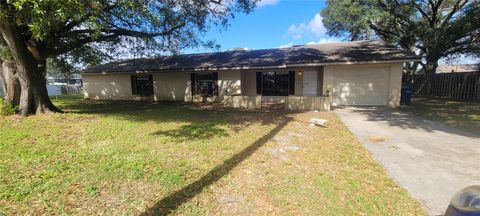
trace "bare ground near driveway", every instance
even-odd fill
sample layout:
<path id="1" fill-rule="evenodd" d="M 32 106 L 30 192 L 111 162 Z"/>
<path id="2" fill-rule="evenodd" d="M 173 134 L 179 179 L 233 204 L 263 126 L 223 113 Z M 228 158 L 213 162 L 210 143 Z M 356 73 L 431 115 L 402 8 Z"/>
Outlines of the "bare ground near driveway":
<path id="1" fill-rule="evenodd" d="M 466 101 L 455 99 L 432 97 L 426 97 L 414 95 L 411 102 L 411 105 L 407 106 L 403 106 L 399 109 L 419 115 L 428 119 L 445 123 L 451 126 L 464 128 L 473 131 L 480 131 L 480 102 L 476 101 Z"/>
<path id="2" fill-rule="evenodd" d="M 480 134 L 453 127 L 442 123 L 429 120 L 411 113 L 389 108 L 357 107 L 355 108 L 339 108 L 335 111 L 348 128 L 354 133 L 369 151 L 373 153 L 375 159 L 383 165 L 391 176 L 415 198 L 421 202 L 430 215 L 443 215 L 452 196 L 461 189 L 471 184 L 480 184 Z"/>

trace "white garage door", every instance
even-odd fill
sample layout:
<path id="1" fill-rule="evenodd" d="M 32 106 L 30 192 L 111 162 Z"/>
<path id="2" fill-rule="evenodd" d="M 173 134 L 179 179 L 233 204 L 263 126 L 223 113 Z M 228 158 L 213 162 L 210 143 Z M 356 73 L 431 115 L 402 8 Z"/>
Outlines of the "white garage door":
<path id="1" fill-rule="evenodd" d="M 336 69 L 333 72 L 333 78 L 332 105 L 336 106 L 343 105 L 368 105 L 372 106 L 379 105 L 387 105 L 389 72 L 388 67 L 345 67 Z"/>

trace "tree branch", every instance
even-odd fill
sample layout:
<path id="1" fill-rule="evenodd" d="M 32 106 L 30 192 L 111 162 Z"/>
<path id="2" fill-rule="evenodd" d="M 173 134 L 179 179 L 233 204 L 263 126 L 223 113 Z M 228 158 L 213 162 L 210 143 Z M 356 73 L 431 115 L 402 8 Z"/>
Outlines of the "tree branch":
<path id="1" fill-rule="evenodd" d="M 84 16 L 78 19 L 71 19 L 70 22 L 65 23 L 65 25 L 58 30 L 56 31 L 57 35 L 61 35 L 70 31 L 77 26 L 81 24 L 87 20 L 88 19 L 95 15 L 95 12 L 91 12 L 84 15 Z M 108 12 L 116 8 L 118 6 L 114 4 L 109 4 L 101 9 L 100 11 L 96 11 L 97 13 L 100 12 Z"/>
<path id="2" fill-rule="evenodd" d="M 431 20 L 427 13 L 422 9 L 421 5 L 420 5 L 416 3 L 414 3 L 415 8 L 421 13 L 423 17 L 429 21 L 431 24 Z"/>
<path id="3" fill-rule="evenodd" d="M 87 29 L 77 30 L 69 32 L 67 38 L 81 38 L 71 42 L 67 43 L 68 45 L 57 48 L 48 52 L 48 55 L 57 55 L 62 54 L 71 50 L 92 42 L 103 42 L 112 40 L 121 36 L 135 37 L 140 38 L 153 38 L 161 36 L 165 36 L 173 34 L 173 32 L 180 28 L 184 27 L 187 24 L 183 22 L 167 30 L 160 32 L 144 32 L 138 31 L 119 28 L 115 29 L 107 29 L 97 30 Z M 99 31 L 103 33 L 103 35 L 99 36 L 94 35 Z"/>
<path id="4" fill-rule="evenodd" d="M 460 6 L 460 4 L 462 1 L 463 0 L 457 0 L 453 8 L 452 9 L 443 21 L 441 25 L 441 29 L 442 28 L 450 21 L 454 14 L 460 10 L 460 9 L 466 5 L 468 1 L 464 1 L 463 2 Z"/>

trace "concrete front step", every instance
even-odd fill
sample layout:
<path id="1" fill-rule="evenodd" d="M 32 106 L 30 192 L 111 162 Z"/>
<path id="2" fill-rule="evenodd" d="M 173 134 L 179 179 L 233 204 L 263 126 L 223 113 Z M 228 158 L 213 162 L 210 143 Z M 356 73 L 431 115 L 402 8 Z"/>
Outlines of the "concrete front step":
<path id="1" fill-rule="evenodd" d="M 286 97 L 287 96 L 262 96 L 261 99 L 262 103 L 285 103 Z"/>
<path id="2" fill-rule="evenodd" d="M 283 102 L 262 102 L 262 104 L 261 108 L 264 109 L 285 109 L 285 103 Z"/>

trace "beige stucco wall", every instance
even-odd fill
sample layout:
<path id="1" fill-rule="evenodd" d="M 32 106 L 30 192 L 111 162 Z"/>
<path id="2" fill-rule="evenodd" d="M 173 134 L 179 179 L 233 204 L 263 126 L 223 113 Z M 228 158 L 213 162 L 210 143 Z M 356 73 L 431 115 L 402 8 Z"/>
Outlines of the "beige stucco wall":
<path id="1" fill-rule="evenodd" d="M 241 71 L 239 70 L 236 70 L 232 71 L 222 71 L 218 73 L 218 77 L 219 93 L 220 100 L 226 95 L 240 95 L 242 94 L 242 90 L 241 86 L 242 82 Z"/>
<path id="2" fill-rule="evenodd" d="M 260 109 L 261 107 L 262 97 L 260 96 L 224 96 L 224 98 L 223 102 L 225 107 L 239 108 L 250 109 Z"/>
<path id="3" fill-rule="evenodd" d="M 373 70 L 377 70 L 381 68 L 382 73 L 386 73 L 388 94 L 384 104 L 393 107 L 399 106 L 400 98 L 401 80 L 403 63 L 394 63 L 390 64 L 364 64 L 354 65 L 332 66 L 325 66 L 323 76 L 324 83 L 323 88 L 323 93 L 327 93 L 327 89 L 332 95 L 333 85 L 333 81 L 336 73 L 344 71 L 350 71 L 358 69 L 364 71 L 370 68 Z M 364 79 L 371 79 L 371 77 L 365 76 Z"/>
<path id="4" fill-rule="evenodd" d="M 153 74 L 154 88 L 154 99 L 157 101 L 187 101 L 191 100 L 190 81 L 190 73 L 182 71 L 177 71 L 175 72 L 159 72 Z"/>
<path id="5" fill-rule="evenodd" d="M 392 107 L 396 107 L 400 106 L 401 88 L 402 82 L 403 68 L 403 64 L 392 64 L 390 67 L 390 72 L 389 89 L 389 93 L 388 106 Z"/>
<path id="6" fill-rule="evenodd" d="M 330 97 L 314 97 L 292 96 L 230 96 L 225 96 L 223 102 L 225 107 L 239 108 L 252 109 L 260 109 L 262 106 L 262 102 L 285 102 L 285 109 L 295 111 L 301 111 L 320 110 L 324 111 L 326 110 L 330 110 Z"/>
<path id="7" fill-rule="evenodd" d="M 250 96 L 256 96 L 256 73 L 255 71 L 247 70 L 243 72 L 244 76 L 244 81 L 245 79 L 244 87 L 245 91 L 243 95 Z"/>
<path id="8" fill-rule="evenodd" d="M 132 100 L 136 99 L 132 94 L 131 89 L 131 85 L 130 74 L 93 74 L 83 74 L 82 78 L 84 86 L 84 97 L 92 99 L 113 100 Z"/>
<path id="9" fill-rule="evenodd" d="M 179 71 L 174 71 L 170 72 L 161 72 L 153 74 L 155 98 L 158 101 L 192 101 L 191 91 L 190 74 L 195 72 Z M 233 71 L 222 71 L 218 73 L 219 96 L 215 97 L 205 98 L 205 101 L 220 101 L 224 95 L 238 95 L 242 94 L 241 83 L 241 73 L 238 69 Z M 193 101 L 204 101 L 201 97 L 194 97 Z"/>
<path id="10" fill-rule="evenodd" d="M 303 111 L 314 110 L 320 110 L 324 111 L 326 110 L 330 110 L 330 98 L 328 97 L 314 97 L 294 96 L 288 96 L 290 97 L 285 97 L 285 108 L 289 110 Z"/>

